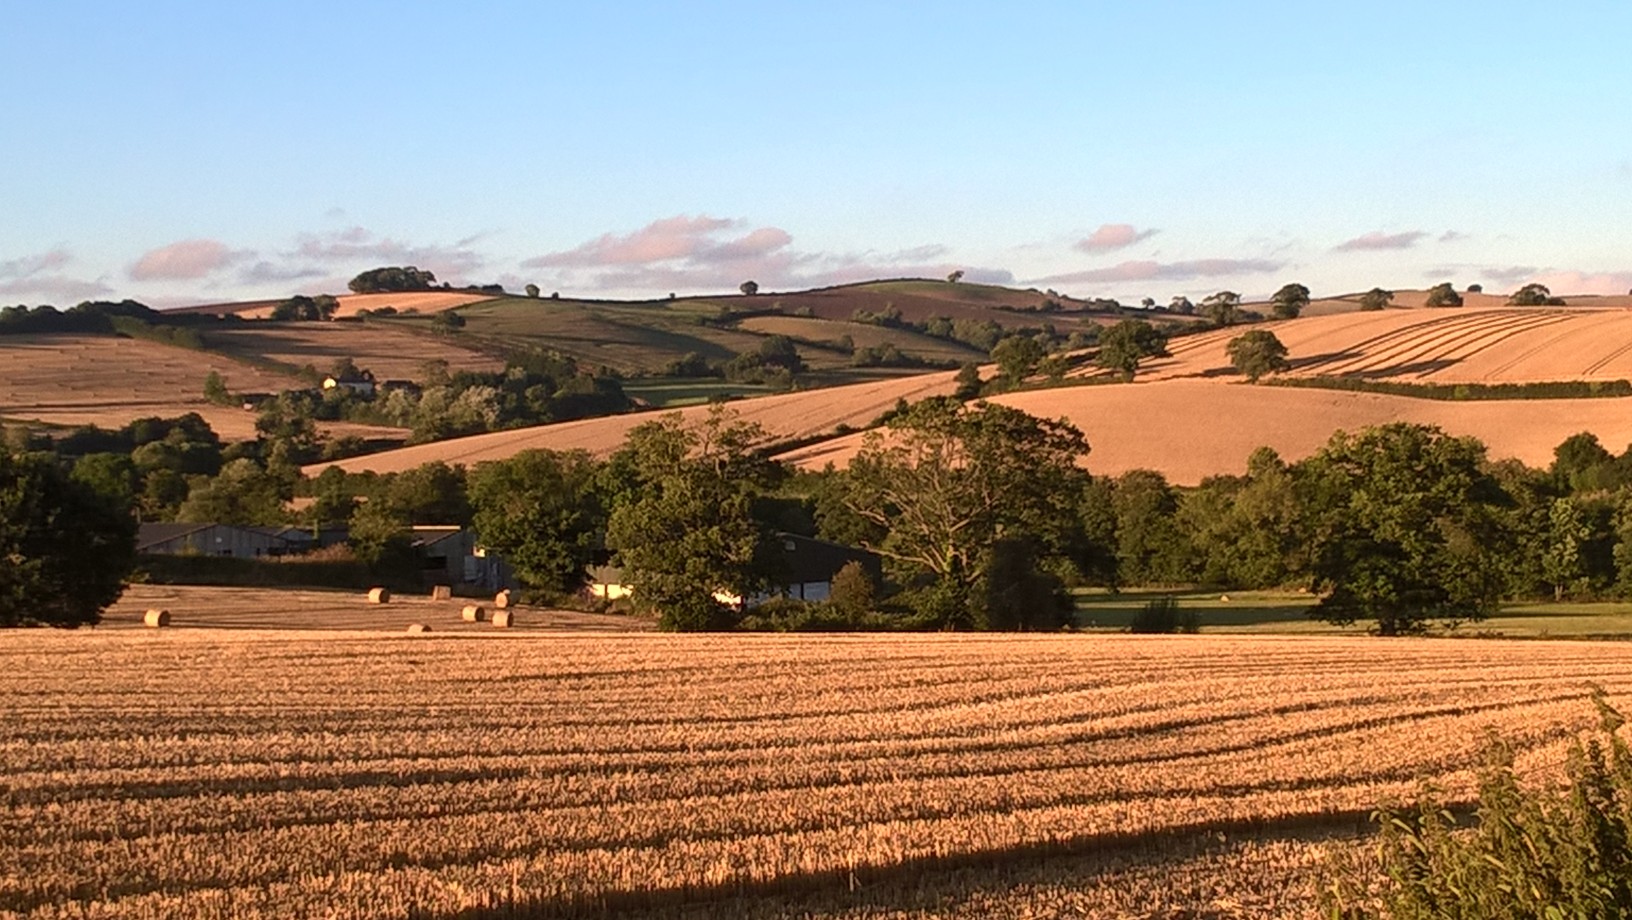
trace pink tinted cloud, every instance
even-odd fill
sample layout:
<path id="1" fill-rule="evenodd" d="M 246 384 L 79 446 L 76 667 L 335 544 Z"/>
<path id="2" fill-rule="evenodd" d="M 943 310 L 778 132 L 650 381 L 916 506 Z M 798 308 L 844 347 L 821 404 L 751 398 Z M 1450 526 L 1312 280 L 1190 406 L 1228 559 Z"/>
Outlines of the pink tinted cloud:
<path id="1" fill-rule="evenodd" d="M 816 287 L 886 277 L 943 277 L 961 268 L 969 281 L 1011 282 L 1013 276 L 1005 271 L 944 262 L 946 247 L 932 244 L 886 253 L 842 254 L 800 251 L 793 247 L 793 237 L 784 229 L 766 226 L 740 232 L 745 220 L 681 215 L 659 220 L 628 234 L 605 234 L 571 249 L 543 255 L 521 262 L 522 267 L 555 269 L 546 280 L 553 286 L 637 295 L 674 291 L 732 290 L 745 280 L 755 280 L 766 290 Z"/>
<path id="2" fill-rule="evenodd" d="M 282 254 L 283 265 L 257 266 L 259 275 L 269 276 L 279 271 L 299 278 L 321 274 L 322 270 L 309 268 L 314 263 L 333 264 L 357 271 L 385 265 L 408 265 L 431 270 L 439 279 L 456 283 L 464 281 L 487 264 L 488 259 L 474 248 L 483 236 L 475 235 L 447 244 L 413 244 L 387 237 L 379 237 L 363 227 L 355 226 L 338 231 L 321 234 L 307 234 L 299 238 L 293 251 Z"/>
<path id="3" fill-rule="evenodd" d="M 1525 281 L 1544 284 L 1555 295 L 1577 294 L 1582 295 L 1625 295 L 1632 291 L 1632 271 L 1608 272 L 1585 272 L 1573 270 L 1539 272 L 1529 277 Z"/>
<path id="4" fill-rule="evenodd" d="M 626 235 L 606 234 L 568 250 L 545 254 L 523 261 L 523 267 L 589 267 L 643 264 L 696 257 L 722 246 L 713 239 L 715 235 L 738 225 L 738 221 L 699 215 L 695 217 L 679 215 L 654 221 L 646 226 Z M 737 242 L 743 243 L 761 231 L 755 230 Z"/>
<path id="5" fill-rule="evenodd" d="M 1411 248 L 1428 235 L 1425 231 L 1409 231 L 1392 234 L 1386 234 L 1379 231 L 1374 231 L 1344 242 L 1334 247 L 1333 252 L 1401 250 Z"/>
<path id="6" fill-rule="evenodd" d="M 1126 282 L 1135 281 L 1176 281 L 1274 272 L 1284 267 L 1285 263 L 1264 259 L 1237 259 L 1214 258 L 1163 263 L 1147 260 L 1126 261 L 1110 267 L 1055 275 L 1038 279 L 1037 283 L 1061 284 Z"/>
<path id="7" fill-rule="evenodd" d="M 1130 224 L 1103 224 L 1087 237 L 1076 243 L 1074 248 L 1080 251 L 1091 253 L 1112 251 L 1130 246 L 1152 236 L 1159 231 L 1152 229 L 1138 230 Z"/>
<path id="8" fill-rule="evenodd" d="M 161 280 L 188 280 L 201 278 L 253 255 L 232 250 L 220 241 L 205 239 L 182 240 L 150 251 L 141 256 L 128 272 L 130 278 L 138 281 Z"/>

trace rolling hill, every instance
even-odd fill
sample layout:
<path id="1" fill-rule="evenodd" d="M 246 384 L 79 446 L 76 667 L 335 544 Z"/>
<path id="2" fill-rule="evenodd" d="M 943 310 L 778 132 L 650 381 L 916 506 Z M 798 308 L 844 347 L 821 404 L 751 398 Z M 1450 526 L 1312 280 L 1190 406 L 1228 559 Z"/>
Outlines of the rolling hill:
<path id="1" fill-rule="evenodd" d="M 1085 463 L 1097 473 L 1114 474 L 1135 468 L 1158 469 L 1180 484 L 1193 484 L 1209 474 L 1244 472 L 1247 457 L 1255 447 L 1270 445 L 1290 460 L 1309 455 L 1336 431 L 1400 420 L 1435 425 L 1484 440 L 1494 458 L 1515 457 L 1533 465 L 1546 465 L 1556 444 L 1579 431 L 1592 431 L 1614 451 L 1632 441 L 1632 398 L 1451 401 L 1333 390 L 1248 385 L 1230 369 L 1223 349 L 1242 327 L 1174 339 L 1171 358 L 1152 361 L 1134 383 L 1073 386 L 1012 392 L 993 399 L 1038 415 L 1068 418 L 1084 430 L 1093 448 Z M 1416 383 L 1481 383 L 1610 380 L 1632 377 L 1632 310 L 1621 308 L 1499 308 L 1405 309 L 1315 316 L 1264 324 L 1289 346 L 1295 375 Z M 816 438 L 839 423 L 856 426 L 902 397 L 909 400 L 951 391 L 950 373 L 743 400 L 732 405 L 747 418 L 761 422 L 777 441 L 803 442 L 781 458 L 808 468 L 845 463 L 861 442 L 861 433 Z M 499 458 L 532 446 L 609 453 L 643 416 L 633 415 L 461 439 L 345 461 L 348 470 L 402 470 L 433 459 L 466 464 Z"/>

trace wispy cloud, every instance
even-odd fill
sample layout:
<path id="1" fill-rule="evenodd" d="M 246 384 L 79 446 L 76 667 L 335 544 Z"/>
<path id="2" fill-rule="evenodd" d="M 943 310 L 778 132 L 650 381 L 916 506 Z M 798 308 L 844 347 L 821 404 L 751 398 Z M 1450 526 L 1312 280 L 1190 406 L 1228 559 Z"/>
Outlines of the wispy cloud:
<path id="1" fill-rule="evenodd" d="M 294 249 L 281 255 L 283 267 L 298 266 L 302 270 L 309 269 L 313 264 L 342 265 L 359 270 L 386 265 L 410 265 L 430 270 L 441 279 L 457 283 L 473 280 L 472 275 L 488 264 L 488 258 L 474 247 L 483 237 L 480 233 L 448 244 L 413 244 L 377 235 L 359 225 L 339 231 L 301 235 Z"/>
<path id="2" fill-rule="evenodd" d="M 1077 242 L 1073 248 L 1086 253 L 1106 252 L 1122 249 L 1149 238 L 1160 231 L 1153 229 L 1138 230 L 1131 224 L 1103 224 L 1087 237 Z"/>
<path id="3" fill-rule="evenodd" d="M 106 296 L 112 293 L 112 289 L 101 279 L 87 280 L 65 276 L 61 271 L 73 262 L 73 256 L 65 246 L 57 246 L 44 252 L 0 261 L 0 298 L 17 298 L 30 297 L 50 302 L 65 303 Z"/>
<path id="4" fill-rule="evenodd" d="M 128 270 L 128 277 L 137 281 L 170 280 L 192 280 L 202 278 L 235 264 L 255 257 L 253 252 L 233 250 L 220 241 L 208 239 L 194 239 L 180 241 L 145 252 Z"/>
<path id="5" fill-rule="evenodd" d="M 1263 259 L 1211 258 L 1162 263 L 1148 260 L 1126 261 L 1110 267 L 1054 275 L 1038 279 L 1036 283 L 1061 284 L 1106 283 L 1142 281 L 1183 281 L 1204 278 L 1225 277 L 1276 272 L 1285 267 L 1285 262 Z"/>
<path id="6" fill-rule="evenodd" d="M 1470 235 L 1454 230 L 1446 230 L 1437 240 L 1441 243 L 1451 243 L 1469 239 Z"/>
<path id="7" fill-rule="evenodd" d="M 1625 295 L 1632 291 L 1632 271 L 1586 272 L 1575 270 L 1548 270 L 1526 277 L 1524 281 L 1544 284 L 1556 295 L 1574 294 Z"/>
<path id="8" fill-rule="evenodd" d="M 1534 266 L 1515 265 L 1517 266 L 1491 266 L 1478 269 L 1480 276 L 1486 279 L 1500 283 L 1509 284 L 1524 281 L 1537 274 L 1538 268 Z"/>
<path id="9" fill-rule="evenodd" d="M 752 227 L 740 218 L 680 215 L 657 220 L 629 233 L 606 233 L 577 246 L 523 260 L 522 268 L 549 270 L 550 286 L 639 295 L 669 291 L 729 290 L 750 278 L 766 289 L 814 287 L 887 277 L 940 277 L 960 268 L 970 282 L 1011 283 L 1014 276 L 1005 270 L 962 265 L 946 260 L 947 248 L 935 243 L 892 252 L 830 253 L 799 251 L 790 232 L 775 226 Z"/>
<path id="10" fill-rule="evenodd" d="M 1374 231 L 1341 243 L 1333 248 L 1333 252 L 1373 251 L 1386 250 L 1401 250 L 1411 248 L 1428 235 L 1425 231 L 1409 231 L 1391 234 Z"/>
<path id="11" fill-rule="evenodd" d="M 787 232 L 775 227 L 757 228 L 736 239 L 718 240 L 719 233 L 741 227 L 742 221 L 704 216 L 677 215 L 655 221 L 633 232 L 623 235 L 608 233 L 568 250 L 548 253 L 523 261 L 521 266 L 530 268 L 559 267 L 583 268 L 622 265 L 644 265 L 678 260 L 698 264 L 763 256 L 788 246 L 793 239 Z"/>

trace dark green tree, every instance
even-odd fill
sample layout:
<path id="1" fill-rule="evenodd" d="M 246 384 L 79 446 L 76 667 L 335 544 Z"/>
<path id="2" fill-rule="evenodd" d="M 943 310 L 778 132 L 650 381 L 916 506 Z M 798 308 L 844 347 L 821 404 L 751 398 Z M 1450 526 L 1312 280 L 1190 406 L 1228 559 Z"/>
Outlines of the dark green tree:
<path id="1" fill-rule="evenodd" d="M 1393 292 L 1379 287 L 1375 287 L 1361 296 L 1360 305 L 1362 311 L 1381 311 L 1389 306 L 1394 296 Z"/>
<path id="2" fill-rule="evenodd" d="M 1434 427 L 1393 423 L 1351 435 L 1340 431 L 1314 456 L 1299 465 L 1298 473 L 1305 506 L 1311 519 L 1309 537 L 1315 589 L 1325 595 L 1312 616 L 1342 626 L 1362 619 L 1375 620 L 1377 633 L 1390 636 L 1422 632 L 1431 622 L 1479 620 L 1493 612 L 1506 584 L 1503 555 L 1511 540 L 1501 527 L 1501 509 L 1511 500 L 1486 468 L 1483 445 L 1474 439 L 1453 437 Z"/>
<path id="3" fill-rule="evenodd" d="M 1201 310 L 1202 314 L 1213 323 L 1220 326 L 1232 325 L 1240 320 L 1240 312 L 1241 296 L 1236 292 L 1225 290 L 1214 293 L 1204 299 Z"/>
<path id="4" fill-rule="evenodd" d="M 39 624 L 71 628 L 98 623 L 103 610 L 120 596 L 134 564 L 136 525 L 127 507 L 119 507 L 90 486 L 64 475 L 52 456 L 35 454 L 19 455 L 0 448 L 0 627 Z"/>
<path id="5" fill-rule="evenodd" d="M 1443 282 L 1430 288 L 1425 299 L 1425 306 L 1430 308 L 1439 307 L 1463 307 L 1463 297 L 1456 292 L 1453 285 L 1448 282 Z"/>
<path id="6" fill-rule="evenodd" d="M 565 594 L 583 586 L 586 569 L 598 544 L 607 519 L 595 486 L 598 466 L 585 452 L 561 453 L 530 449 L 503 461 L 479 465 L 470 475 L 470 495 L 475 509 L 474 526 L 484 545 L 501 553 L 528 585 Z"/>
<path id="7" fill-rule="evenodd" d="M 1310 290 L 1302 283 L 1290 283 L 1281 287 L 1272 297 L 1272 312 L 1275 317 L 1281 319 L 1297 318 L 1310 302 Z"/>
<path id="8" fill-rule="evenodd" d="M 960 369 L 955 379 L 956 387 L 953 397 L 963 402 L 976 398 L 981 394 L 983 385 L 979 368 L 975 363 L 965 363 Z"/>
<path id="9" fill-rule="evenodd" d="M 759 286 L 757 282 L 752 280 L 746 280 L 739 287 L 740 292 L 746 296 L 753 296 L 757 294 L 759 290 Z"/>
<path id="10" fill-rule="evenodd" d="M 1080 493 L 1088 476 L 1077 464 L 1089 449 L 1080 432 L 1065 422 L 1039 419 L 1013 408 L 981 402 L 970 406 L 950 399 L 928 399 L 914 405 L 891 420 L 885 430 L 870 432 L 846 475 L 842 501 L 849 514 L 873 529 L 865 544 L 887 558 L 919 592 L 915 596 L 920 613 L 937 626 L 979 626 L 985 605 L 980 589 L 994 560 L 991 549 L 1002 540 L 1025 541 L 1033 562 L 1047 555 L 1065 555 L 1081 544 L 1076 516 L 1059 514 L 1059 497 Z M 999 561 L 1014 563 L 1018 556 L 1011 555 Z"/>
<path id="11" fill-rule="evenodd" d="M 1290 366 L 1287 357 L 1287 349 L 1273 333 L 1264 329 L 1255 329 L 1247 332 L 1233 339 L 1228 343 L 1226 351 L 1233 367 L 1255 384 L 1265 374 L 1277 373 L 1287 370 Z"/>
<path id="12" fill-rule="evenodd" d="M 191 489 L 188 497 L 177 512 L 178 519 L 187 522 L 247 525 L 278 525 L 287 522 L 285 503 L 291 496 L 287 483 L 272 475 L 253 461 L 246 458 L 232 461 L 223 466 L 219 475 L 212 479 L 198 481 Z"/>
<path id="13" fill-rule="evenodd" d="M 436 278 L 432 272 L 418 269 L 412 266 L 404 267 L 391 266 L 372 269 L 361 273 L 353 278 L 348 284 L 349 289 L 355 293 L 407 292 L 428 290 L 434 285 Z"/>
<path id="14" fill-rule="evenodd" d="M 600 480 L 611 509 L 606 538 L 633 589 L 636 606 L 656 613 L 666 629 L 689 631 L 728 628 L 737 616 L 730 598 L 747 599 L 770 585 L 778 558 L 771 532 L 752 516 L 753 501 L 781 476 L 781 468 L 762 458 L 757 449 L 765 437 L 762 430 L 717 406 L 699 423 L 687 425 L 678 412 L 633 429 L 624 447 L 611 458 Z"/>
<path id="15" fill-rule="evenodd" d="M 1018 334 L 1003 338 L 991 351 L 991 357 L 997 364 L 1004 383 L 1009 386 L 1016 386 L 1035 373 L 1046 352 L 1043 346 L 1032 337 Z"/>
<path id="16" fill-rule="evenodd" d="M 1523 286 L 1516 291 L 1509 297 L 1508 304 L 1518 306 L 1539 306 L 1544 305 L 1561 306 L 1567 303 L 1561 298 L 1552 296 L 1547 286 L 1539 283 L 1531 283 Z"/>
<path id="17" fill-rule="evenodd" d="M 1131 380 L 1136 373 L 1140 363 L 1144 358 L 1167 356 L 1166 336 L 1160 329 L 1142 320 L 1126 319 L 1103 330 L 1099 336 L 1099 351 L 1095 359 L 1098 366 L 1118 373 L 1125 379 Z"/>
<path id="18" fill-rule="evenodd" d="M 74 464 L 71 475 L 74 480 L 88 486 L 110 502 L 115 507 L 129 512 L 136 506 L 136 497 L 142 485 L 140 474 L 127 455 L 112 453 L 96 453 L 80 457 Z"/>

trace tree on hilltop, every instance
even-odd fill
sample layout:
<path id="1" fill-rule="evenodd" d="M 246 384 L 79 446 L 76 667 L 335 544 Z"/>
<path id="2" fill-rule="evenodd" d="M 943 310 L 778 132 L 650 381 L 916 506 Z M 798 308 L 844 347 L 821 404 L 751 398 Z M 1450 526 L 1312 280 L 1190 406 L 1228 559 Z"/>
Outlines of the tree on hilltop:
<path id="1" fill-rule="evenodd" d="M 1539 283 L 1529 283 L 1520 288 L 1511 295 L 1508 301 L 1508 305 L 1523 306 L 1539 306 L 1543 305 L 1556 306 L 1566 305 L 1562 298 L 1552 296 L 1548 287 Z"/>
<path id="2" fill-rule="evenodd" d="M 1275 317 L 1283 319 L 1296 318 L 1310 302 L 1310 290 L 1302 283 L 1290 283 L 1281 287 L 1272 297 L 1273 313 Z"/>
<path id="3" fill-rule="evenodd" d="M 1394 296 L 1393 292 L 1378 287 L 1374 288 L 1362 295 L 1360 301 L 1360 307 L 1362 311 L 1381 311 L 1390 305 Z"/>
<path id="4" fill-rule="evenodd" d="M 759 290 L 759 286 L 757 282 L 752 280 L 746 280 L 739 287 L 739 291 L 746 296 L 753 296 L 757 294 Z"/>
<path id="5" fill-rule="evenodd" d="M 434 273 L 411 266 L 404 267 L 388 266 L 373 269 L 360 273 L 349 282 L 348 288 L 355 293 L 370 293 L 409 292 L 430 290 L 436 282 Z"/>
<path id="6" fill-rule="evenodd" d="M 1447 281 L 1436 285 L 1429 289 L 1425 302 L 1426 307 L 1462 307 L 1464 302 L 1461 295 L 1456 292 L 1452 284 Z"/>

